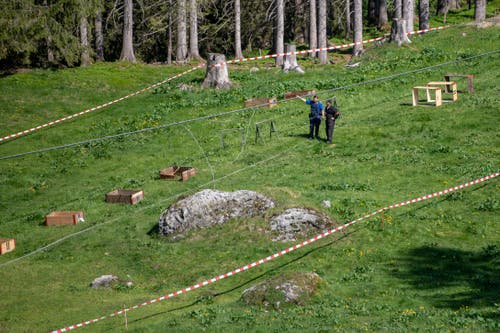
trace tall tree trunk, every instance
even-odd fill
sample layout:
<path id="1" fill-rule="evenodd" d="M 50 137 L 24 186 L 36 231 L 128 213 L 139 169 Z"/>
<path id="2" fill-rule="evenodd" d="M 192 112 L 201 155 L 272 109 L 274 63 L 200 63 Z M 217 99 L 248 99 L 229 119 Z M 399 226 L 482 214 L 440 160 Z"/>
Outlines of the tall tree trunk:
<path id="1" fill-rule="evenodd" d="M 104 61 L 104 42 L 102 26 L 102 10 L 103 9 L 99 8 L 96 13 L 95 22 L 95 42 L 96 60 L 99 61 Z"/>
<path id="2" fill-rule="evenodd" d="M 429 29 L 429 0 L 420 0 L 419 3 L 419 29 L 421 30 L 425 29 Z"/>
<path id="3" fill-rule="evenodd" d="M 486 16 L 486 0 L 475 0 L 475 9 L 474 13 L 475 17 L 475 21 L 476 23 L 480 23 L 484 21 Z"/>
<path id="4" fill-rule="evenodd" d="M 459 9 L 461 8 L 460 1 L 461 0 L 449 0 L 448 10 L 449 9 Z"/>
<path id="5" fill-rule="evenodd" d="M 449 0 L 438 0 L 436 10 L 436 15 L 446 15 L 448 11 L 449 5 Z"/>
<path id="6" fill-rule="evenodd" d="M 305 43 L 308 38 L 306 38 L 306 34 L 307 28 L 305 23 L 304 14 L 306 12 L 305 7 L 305 0 L 295 0 L 295 6 L 294 19 L 293 21 L 295 25 L 294 28 L 294 33 L 295 39 L 297 43 Z"/>
<path id="7" fill-rule="evenodd" d="M 354 42 L 359 44 L 355 45 L 353 49 L 353 56 L 357 56 L 361 54 L 363 50 L 363 45 L 361 44 L 362 40 L 363 23 L 362 22 L 362 0 L 354 0 L 353 5 L 354 3 Z"/>
<path id="8" fill-rule="evenodd" d="M 132 0 L 124 0 L 124 17 L 123 38 L 122 49 L 121 53 L 120 60 L 132 62 L 137 62 L 134 54 L 133 45 L 133 4 Z"/>
<path id="9" fill-rule="evenodd" d="M 310 49 L 316 49 L 317 47 L 317 19 L 316 0 L 310 0 L 310 20 L 309 39 Z M 316 52 L 312 52 L 309 56 L 316 57 Z"/>
<path id="10" fill-rule="evenodd" d="M 53 51 L 53 40 L 49 25 L 46 22 L 45 27 L 47 31 L 47 36 L 46 40 L 47 48 L 47 60 L 49 64 L 53 64 L 55 61 L 55 59 Z M 47 12 L 48 10 L 48 0 L 44 0 L 43 2 L 43 6 L 47 8 Z"/>
<path id="11" fill-rule="evenodd" d="M 379 28 L 384 26 L 387 25 L 388 21 L 387 4 L 386 0 L 378 0 L 378 7 L 377 11 L 378 15 L 377 21 L 378 25 Z"/>
<path id="12" fill-rule="evenodd" d="M 368 14 L 367 18 L 368 24 L 373 25 L 375 25 L 377 22 L 376 9 L 376 0 L 368 0 Z"/>
<path id="13" fill-rule="evenodd" d="M 318 38 L 318 48 L 327 48 L 327 0 L 319 0 L 319 13 L 318 18 L 319 22 L 318 27 L 319 25 Z M 327 64 L 328 60 L 327 51 L 319 51 L 319 59 L 321 64 Z"/>
<path id="14" fill-rule="evenodd" d="M 187 60 L 187 46 L 186 23 L 186 0 L 178 0 L 177 17 L 177 44 L 176 61 L 181 62 Z"/>
<path id="15" fill-rule="evenodd" d="M 351 37 L 351 25 L 352 27 L 351 18 L 351 0 L 345 0 L 346 21 L 346 39 L 350 39 Z"/>
<path id="16" fill-rule="evenodd" d="M 199 60 L 201 59 L 199 52 L 198 41 L 198 11 L 197 0 L 190 0 L 190 54 L 192 58 Z"/>
<path id="17" fill-rule="evenodd" d="M 235 16 L 235 57 L 238 58 L 243 58 L 241 42 L 241 11 L 240 0 L 235 0 L 234 6 Z"/>
<path id="18" fill-rule="evenodd" d="M 55 62 L 55 58 L 53 50 L 53 40 L 51 35 L 49 31 L 49 33 L 47 37 L 47 60 L 49 64 L 54 64 Z M 48 27 L 47 29 L 50 31 Z"/>
<path id="19" fill-rule="evenodd" d="M 88 22 L 86 17 L 84 13 L 82 13 L 80 19 L 80 32 L 81 50 L 82 48 L 81 55 L 81 66 L 86 66 L 90 65 L 90 54 L 89 50 L 88 31 Z"/>
<path id="20" fill-rule="evenodd" d="M 173 42 L 172 26 L 173 22 L 172 17 L 172 12 L 173 11 L 169 10 L 168 15 L 168 34 L 167 53 L 167 63 L 170 64 L 172 63 L 173 47 Z M 173 8 L 173 1 L 169 0 L 169 8 Z"/>
<path id="21" fill-rule="evenodd" d="M 403 17 L 402 12 L 402 1 L 404 0 L 394 0 L 394 11 L 393 18 L 397 18 L 400 19 Z"/>
<path id="22" fill-rule="evenodd" d="M 414 0 L 402 0 L 403 2 L 403 17 L 406 21 L 406 31 L 408 32 L 412 32 L 414 31 L 413 27 L 414 19 Z"/>
<path id="23" fill-rule="evenodd" d="M 276 53 L 282 54 L 284 51 L 284 0 L 276 0 L 277 11 L 276 34 Z M 283 66 L 283 56 L 277 56 L 276 59 L 276 66 Z"/>

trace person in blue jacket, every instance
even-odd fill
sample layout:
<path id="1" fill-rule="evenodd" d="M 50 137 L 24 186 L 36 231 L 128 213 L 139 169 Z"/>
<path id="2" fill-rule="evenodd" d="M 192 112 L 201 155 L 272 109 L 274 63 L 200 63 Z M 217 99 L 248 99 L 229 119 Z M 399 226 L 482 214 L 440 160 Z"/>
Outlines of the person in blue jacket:
<path id="1" fill-rule="evenodd" d="M 314 95 L 312 100 L 307 100 L 301 97 L 298 97 L 302 100 L 307 104 L 310 105 L 310 115 L 309 113 L 310 126 L 309 139 L 313 139 L 313 135 L 314 133 L 314 138 L 319 139 L 319 129 L 323 112 L 323 105 L 319 100 L 317 95 Z"/>

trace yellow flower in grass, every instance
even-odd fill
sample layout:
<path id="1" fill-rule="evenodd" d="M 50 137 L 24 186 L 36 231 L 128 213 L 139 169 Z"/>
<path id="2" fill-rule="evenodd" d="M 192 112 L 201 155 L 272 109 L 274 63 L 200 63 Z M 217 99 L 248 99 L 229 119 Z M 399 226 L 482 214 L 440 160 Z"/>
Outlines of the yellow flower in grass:
<path id="1" fill-rule="evenodd" d="M 412 309 L 406 309 L 402 311 L 402 315 L 411 316 L 417 315 L 416 314 L 416 312 Z"/>

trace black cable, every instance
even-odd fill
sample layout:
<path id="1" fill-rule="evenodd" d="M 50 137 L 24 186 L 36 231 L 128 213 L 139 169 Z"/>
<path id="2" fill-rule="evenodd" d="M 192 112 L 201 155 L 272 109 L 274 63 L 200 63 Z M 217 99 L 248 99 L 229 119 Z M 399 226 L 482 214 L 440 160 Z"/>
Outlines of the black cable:
<path id="1" fill-rule="evenodd" d="M 198 121 L 205 120 L 237 113 L 248 111 L 256 108 L 260 108 L 269 105 L 267 104 L 260 105 L 234 110 L 226 112 L 194 118 L 177 122 L 139 130 L 121 133 L 83 141 L 68 144 L 59 146 L 55 146 L 38 150 L 0 157 L 0 160 L 4 160 L 22 157 L 28 155 L 47 152 L 92 143 L 116 138 L 158 130 L 166 128 Z M 418 69 L 379 78 L 331 89 L 320 91 L 323 93 L 327 93 L 369 84 L 392 79 L 403 76 L 437 68 L 459 62 L 466 61 L 500 52 L 500 48 L 496 50 L 468 57 L 454 60 L 439 64 Z M 277 103 L 283 103 L 296 99 L 297 97 L 277 101 Z"/>

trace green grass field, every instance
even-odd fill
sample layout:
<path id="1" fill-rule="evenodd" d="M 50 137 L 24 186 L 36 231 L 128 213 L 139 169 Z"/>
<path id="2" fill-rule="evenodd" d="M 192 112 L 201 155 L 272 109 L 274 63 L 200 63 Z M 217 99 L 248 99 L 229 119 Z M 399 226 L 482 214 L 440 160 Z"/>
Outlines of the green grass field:
<path id="1" fill-rule="evenodd" d="M 324 67 L 301 57 L 306 74 L 284 74 L 267 61 L 229 67 L 234 87 L 229 91 L 199 90 L 205 71 L 198 70 L 161 87 L 65 123 L 0 144 L 0 237 L 16 237 L 17 249 L 0 257 L 0 332 L 45 332 L 99 317 L 203 281 L 283 250 L 295 243 L 272 243 L 266 219 L 234 220 L 216 228 L 194 231 L 178 242 L 170 242 L 154 233 L 160 213 L 179 198 L 206 188 L 225 190 L 249 189 L 272 196 L 278 203 L 272 214 L 290 207 L 310 207 L 326 213 L 339 225 L 393 203 L 441 190 L 500 171 L 499 98 L 500 54 L 500 28 L 479 29 L 471 26 L 459 26 L 412 38 L 412 43 L 399 48 L 387 43 L 380 46 L 369 45 L 358 67 L 346 68 L 342 62 Z M 498 178 L 452 194 L 386 212 L 383 227 L 380 216 L 356 224 L 343 231 L 260 266 L 195 291 L 127 313 L 128 332 L 248 332 L 498 332 L 500 328 L 500 184 Z M 6 135 L 107 102 L 182 72 L 186 68 L 138 64 L 108 63 L 82 68 L 59 70 L 36 70 L 0 78 L 1 137 Z M 307 305 L 277 311 L 244 305 L 240 299 L 242 291 L 264 279 L 285 273 L 313 271 L 323 279 L 319 291 Z M 316 89 L 321 100 L 335 96 L 343 113 L 335 128 L 335 148 L 320 141 L 308 141 L 308 107 L 300 101 L 282 101 L 275 109 L 258 108 L 172 125 L 179 122 L 240 109 L 247 98 L 281 96 L 288 90 Z M 459 80 L 459 101 L 438 107 L 411 107 L 411 87 L 439 80 L 447 73 L 474 74 L 474 94 L 467 94 L 465 80 Z M 43 227 L 44 218 L 50 211 L 85 210 L 86 221 L 75 226 Z M 144 189 L 146 199 L 134 206 L 105 204 L 104 194 L 117 188 Z M 187 182 L 169 182 L 158 179 L 158 170 L 174 164 L 195 166 L 198 175 Z M 113 274 L 134 282 L 132 289 L 120 285 L 108 290 L 93 290 L 88 286 L 97 275 Z M 119 316 L 76 330 L 84 332 L 126 332 L 124 316 Z M 12 158 L 4 157 L 164 125 L 156 130 Z M 273 118 L 279 134 L 255 143 L 255 123 Z M 220 132 L 243 127 L 247 137 L 244 145 L 238 131 L 225 136 L 226 148 L 221 147 Z M 195 87 L 193 91 L 179 91 L 180 82 Z M 332 208 L 321 207 L 322 200 L 331 200 Z M 249 73 L 252 66 L 261 68 L 257 73 Z"/>

